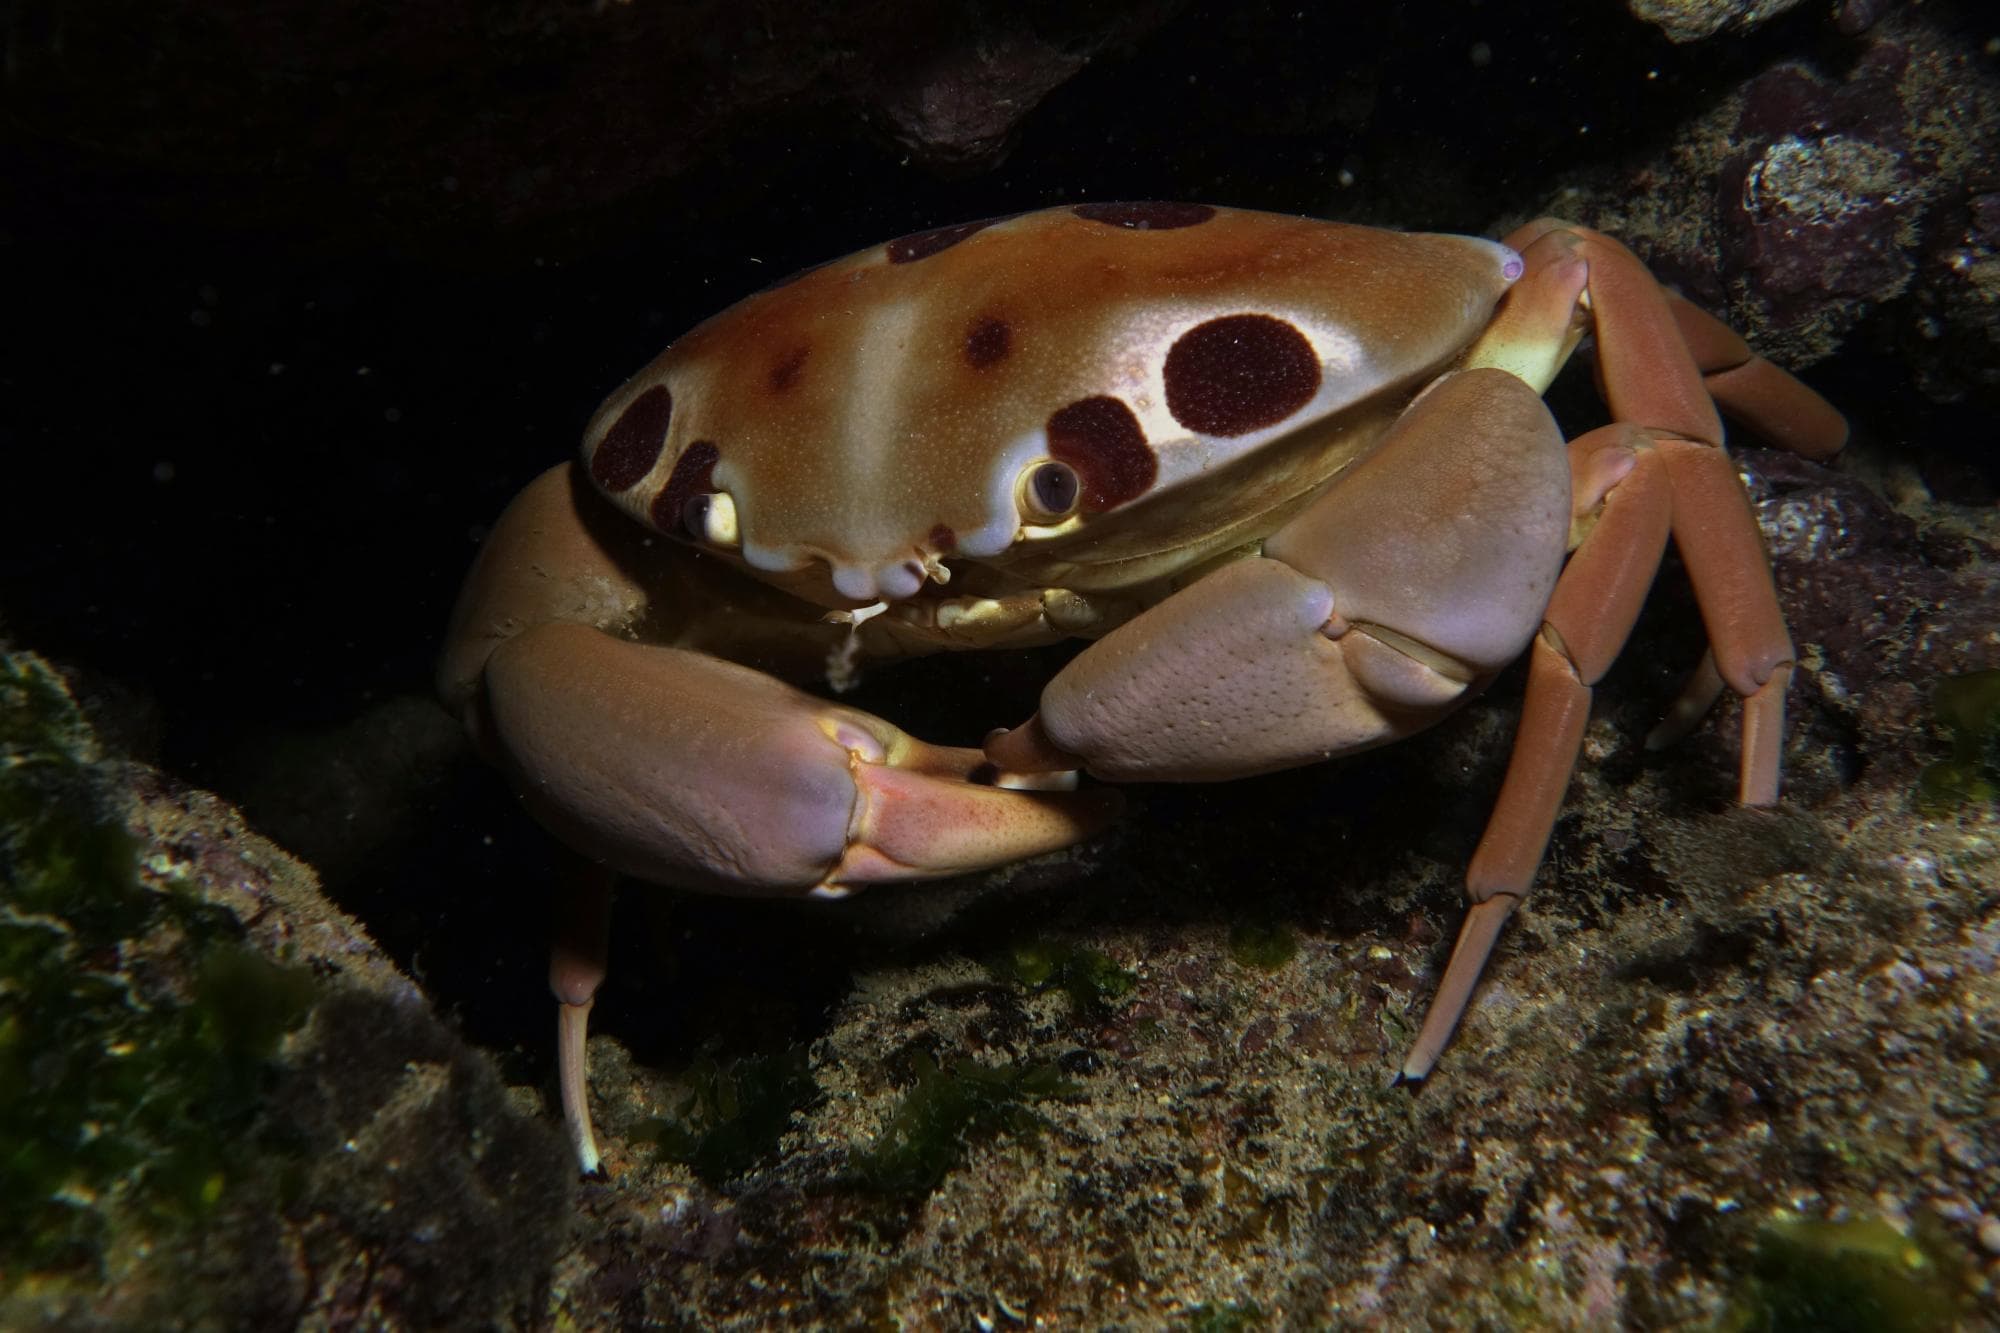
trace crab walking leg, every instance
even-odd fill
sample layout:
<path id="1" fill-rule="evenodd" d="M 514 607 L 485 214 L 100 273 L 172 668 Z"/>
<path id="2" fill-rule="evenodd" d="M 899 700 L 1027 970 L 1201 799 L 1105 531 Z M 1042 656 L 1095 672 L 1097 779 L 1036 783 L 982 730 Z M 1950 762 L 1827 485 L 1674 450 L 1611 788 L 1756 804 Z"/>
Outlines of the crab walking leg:
<path id="1" fill-rule="evenodd" d="M 1763 440 L 1818 462 L 1839 453 L 1849 436 L 1846 419 L 1827 401 L 1782 369 L 1755 353 L 1741 336 L 1720 321 L 1678 295 L 1668 294 L 1669 311 L 1702 377 L 1705 388 L 1726 414 L 1747 426 Z"/>
<path id="2" fill-rule="evenodd" d="M 1685 338 L 1689 328 L 1713 358 L 1713 331 L 1697 321 L 1678 319 L 1667 295 L 1625 247 L 1598 233 L 1577 229 L 1577 252 L 1590 266 L 1588 291 L 1598 335 L 1600 380 L 1615 418 L 1648 429 L 1666 465 L 1673 492 L 1673 533 L 1696 592 L 1719 676 L 1745 700 L 1738 799 L 1749 805 L 1776 801 L 1782 752 L 1784 693 L 1793 671 L 1794 651 L 1780 611 L 1768 559 L 1747 496 L 1723 447 L 1721 424 Z M 1814 404 L 1831 413 L 1813 393 L 1792 381 L 1793 392 L 1776 396 L 1785 419 L 1802 422 L 1801 434 L 1828 438 L 1826 422 L 1815 420 Z"/>
<path id="3" fill-rule="evenodd" d="M 1673 488 L 1674 538 L 1689 572 L 1709 635 L 1716 673 L 1744 700 L 1739 801 L 1749 805 L 1770 805 L 1777 800 L 1782 751 L 1785 692 L 1794 669 L 1795 654 L 1779 607 L 1769 565 L 1749 502 L 1732 464 L 1721 449 L 1683 440 L 1662 440 L 1657 444 Z"/>
<path id="4" fill-rule="evenodd" d="M 1515 744 L 1495 809 L 1467 871 L 1467 891 L 1473 903 L 1418 1036 L 1406 1057 L 1398 1079 L 1411 1083 L 1427 1076 L 1460 1020 L 1503 923 L 1526 894 L 1546 850 L 1587 726 L 1593 688 L 1622 650 L 1655 574 L 1669 533 L 1672 498 L 1664 464 L 1643 432 L 1617 423 L 1589 433 L 1570 445 L 1579 515 L 1594 522 L 1561 576 L 1532 650 L 1527 688 Z"/>
<path id="5" fill-rule="evenodd" d="M 1691 734 L 1728 687 L 1716 666 L 1713 647 L 1707 649 L 1660 720 L 1644 739 L 1644 747 L 1650 751 L 1662 750 Z"/>
<path id="6" fill-rule="evenodd" d="M 1510 243 L 1530 244 L 1560 230 L 1591 265 L 1589 291 L 1599 333 L 1601 383 L 1617 417 L 1679 436 L 1677 444 L 1662 440 L 1674 481 L 1674 537 L 1689 569 L 1713 646 L 1663 721 L 1646 740 L 1656 749 L 1688 730 L 1726 686 L 1745 699 L 1740 801 L 1767 805 L 1777 800 L 1785 691 L 1793 670 L 1793 655 L 1753 513 L 1723 449 L 1719 421 L 1690 401 L 1695 384 L 1687 362 L 1701 378 L 1699 388 L 1766 442 L 1823 461 L 1843 448 L 1849 432 L 1845 418 L 1816 392 L 1759 356 L 1731 329 L 1684 299 L 1661 290 L 1626 247 L 1598 233 L 1542 219 L 1516 232 Z M 1688 357 L 1673 357 L 1666 325 L 1670 323 Z"/>
<path id="7" fill-rule="evenodd" d="M 556 906 L 556 926 L 550 966 L 550 987 L 558 1002 L 558 1084 L 566 1129 L 583 1175 L 601 1175 L 601 1162 L 588 1106 L 586 1045 L 588 1017 L 607 970 L 613 871 L 564 853 L 569 862 Z"/>
<path id="8" fill-rule="evenodd" d="M 1598 337 L 1597 373 L 1603 395 L 1617 419 L 1649 430 L 1666 459 L 1674 493 L 1674 536 L 1690 574 L 1710 639 L 1715 673 L 1745 700 L 1739 797 L 1745 804 L 1769 804 L 1776 800 L 1782 748 L 1783 698 L 1794 658 L 1754 514 L 1722 446 L 1724 432 L 1702 371 L 1717 366 L 1726 401 L 1744 411 L 1754 429 L 1799 452 L 1823 457 L 1845 442 L 1845 422 L 1817 394 L 1775 368 L 1755 369 L 1749 348 L 1720 324 L 1664 291 L 1630 251 L 1609 236 L 1542 218 L 1512 233 L 1507 243 L 1543 255 L 1552 245 L 1588 264 L 1585 301 Z M 1699 669 L 1673 710 L 1680 717 L 1706 699 L 1707 674 Z M 1728 379 L 1749 365 L 1748 379 Z"/>
<path id="9" fill-rule="evenodd" d="M 1675 709 L 1675 721 L 1712 703 L 1711 678 L 1736 690 L 1745 700 L 1739 799 L 1749 805 L 1775 802 L 1782 745 L 1783 697 L 1794 658 L 1753 514 L 1725 452 L 1711 388 L 1758 429 L 1804 454 L 1832 453 L 1845 439 L 1845 423 L 1816 394 L 1752 355 L 1739 338 L 1683 301 L 1668 297 L 1622 245 L 1593 232 L 1543 221 L 1516 232 L 1509 242 L 1546 256 L 1553 246 L 1588 263 L 1587 299 L 1598 334 L 1600 385 L 1619 423 L 1587 436 L 1571 447 L 1580 482 L 1616 448 L 1632 452 L 1635 466 L 1608 495 L 1603 513 L 1564 573 L 1533 659 L 1519 738 L 1492 822 L 1468 870 L 1469 912 L 1439 991 L 1401 1073 L 1406 1082 L 1426 1077 L 1459 1021 L 1501 925 L 1526 891 L 1540 862 L 1587 723 L 1590 689 L 1622 647 L 1670 530 L 1688 566 L 1712 645 Z"/>
<path id="10" fill-rule="evenodd" d="M 1849 435 L 1846 419 L 1818 393 L 1756 353 L 1736 331 L 1684 298 L 1661 288 L 1629 250 L 1611 237 L 1547 216 L 1521 226 L 1504 241 L 1524 254 L 1532 269 L 1549 253 L 1564 253 L 1592 260 L 1591 298 L 1601 337 L 1607 333 L 1600 301 L 1608 297 L 1614 305 L 1613 322 L 1636 315 L 1651 331 L 1633 337 L 1630 324 L 1608 335 L 1626 346 L 1617 368 L 1604 369 L 1601 378 L 1630 390 L 1662 384 L 1648 379 L 1648 368 L 1678 361 L 1659 326 L 1657 307 L 1663 300 L 1667 316 L 1700 377 L 1700 389 L 1726 412 L 1767 443 L 1821 462 L 1839 452 Z M 1670 395 L 1681 398 L 1691 409 L 1678 415 L 1681 422 L 1703 422 L 1707 414 L 1689 393 L 1692 384 L 1676 372 L 1668 376 Z M 1651 425 L 1670 424 L 1629 414 L 1613 406 L 1620 419 Z M 1693 437 L 1720 444 L 1721 437 L 1701 431 Z M 1614 308 L 1632 302 L 1622 316 Z"/>

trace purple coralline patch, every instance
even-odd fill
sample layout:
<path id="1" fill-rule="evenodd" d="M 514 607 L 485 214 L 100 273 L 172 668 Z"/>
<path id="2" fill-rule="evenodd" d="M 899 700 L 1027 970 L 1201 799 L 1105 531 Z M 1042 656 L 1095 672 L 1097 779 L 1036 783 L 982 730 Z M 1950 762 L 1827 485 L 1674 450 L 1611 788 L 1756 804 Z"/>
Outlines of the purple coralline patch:
<path id="1" fill-rule="evenodd" d="M 1890 506 L 1855 477 L 1774 450 L 1750 449 L 1739 454 L 1808 685 L 1822 707 L 1847 717 L 1880 778 L 1911 777 L 1923 756 L 1907 739 L 1925 726 L 1931 689 L 1941 678 L 1994 665 L 1991 625 L 2000 597 L 1994 550 L 1978 537 L 1937 522 L 1919 522 Z"/>
<path id="2" fill-rule="evenodd" d="M 1916 269 L 1903 235 L 1922 211 L 1917 186 L 1927 165 L 1905 129 L 1910 113 L 1903 100 L 1903 76 L 1909 63 L 1907 50 L 1893 42 L 1877 41 L 1847 82 L 1836 86 L 1797 65 L 1778 66 L 1747 85 L 1737 131 L 1743 147 L 1725 164 L 1717 186 L 1725 263 L 1745 273 L 1780 325 L 1805 322 L 1831 298 L 1891 299 L 1903 291 Z"/>

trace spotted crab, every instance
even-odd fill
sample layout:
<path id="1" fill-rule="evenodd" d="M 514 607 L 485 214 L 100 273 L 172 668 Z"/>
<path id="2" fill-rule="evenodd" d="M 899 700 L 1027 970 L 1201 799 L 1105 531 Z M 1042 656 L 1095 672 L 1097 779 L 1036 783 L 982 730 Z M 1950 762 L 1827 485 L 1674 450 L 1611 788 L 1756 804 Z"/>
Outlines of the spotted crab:
<path id="1" fill-rule="evenodd" d="M 1423 1079 L 1452 1035 L 1503 922 L 1531 885 L 1578 753 L 1595 684 L 1623 646 L 1671 534 L 1691 575 L 1710 649 L 1662 731 L 1692 724 L 1727 687 L 1743 699 L 1739 799 L 1777 799 L 1786 688 L 1795 660 L 1750 505 L 1726 451 L 1716 403 L 1764 438 L 1817 458 L 1841 448 L 1847 427 L 1832 408 L 1705 313 L 1661 288 L 1629 251 L 1600 233 L 1546 219 L 1494 240 L 1380 230 L 1195 204 L 1082 204 L 910 235 L 810 270 L 708 319 L 614 392 L 588 426 L 580 459 L 543 473 L 502 514 L 470 572 L 440 666 L 440 693 L 545 827 L 582 856 L 552 960 L 565 1120 L 583 1169 L 598 1168 L 583 1068 L 586 1018 L 602 976 L 612 876 L 717 893 L 838 897 L 875 882 L 954 876 L 1079 843 L 1119 812 L 1116 788 L 1076 780 L 1207 782 L 1313 763 L 1408 736 L 1458 708 L 1525 650 L 1532 653 L 1518 737 L 1491 819 L 1465 877 L 1472 904 L 1401 1078 Z M 1096 640 L 1048 682 L 1035 715 L 976 749 L 942 747 L 794 685 L 917 653 L 1039 645 L 1073 636 Z M 1566 444 L 1539 396 L 1586 334 L 1613 422 Z"/>

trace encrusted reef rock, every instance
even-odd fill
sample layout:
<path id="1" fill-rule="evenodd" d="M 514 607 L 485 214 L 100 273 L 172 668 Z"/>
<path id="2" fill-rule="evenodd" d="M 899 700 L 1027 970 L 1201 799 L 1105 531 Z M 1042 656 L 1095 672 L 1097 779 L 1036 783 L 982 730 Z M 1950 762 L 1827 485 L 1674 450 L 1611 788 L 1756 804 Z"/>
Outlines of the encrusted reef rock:
<path id="1" fill-rule="evenodd" d="M 1693 44 L 1726 31 L 1747 32 L 1798 7 L 1800 0 L 1628 0 L 1628 7 L 1634 17 L 1658 27 L 1672 42 Z M 1846 35 L 1860 35 L 1902 5 L 1905 0 L 1837 0 L 1830 8 L 1835 28 Z"/>
<path id="2" fill-rule="evenodd" d="M 360 926 L 321 898 L 311 872 L 249 829 L 225 803 L 102 750 L 58 673 L 29 653 L 0 653 L 0 1141 L 0 1323 L 10 1328 L 488 1327 L 532 1324 L 562 1232 L 570 1186 L 566 1152 L 545 1122 L 519 1112 L 491 1064 L 438 1021 L 422 994 L 382 956 Z"/>
<path id="3" fill-rule="evenodd" d="M 1695 42 L 1715 35 L 1725 29 L 1748 30 L 1796 7 L 1801 0 L 1628 0 L 1628 7 L 1636 18 L 1659 27 L 1670 39 L 1678 43 Z"/>
<path id="4" fill-rule="evenodd" d="M 1877 27 L 1855 48 L 1844 70 L 1788 61 L 1761 72 L 1685 130 L 1663 158 L 1620 180 L 1585 184 L 1549 205 L 1557 212 L 1579 211 L 1632 244 L 1654 269 L 1753 338 L 1765 354 L 1792 367 L 1806 366 L 1839 350 L 1861 322 L 1881 310 L 1889 316 L 1865 345 L 1869 353 L 1912 363 L 1933 397 L 1950 400 L 1994 383 L 1993 348 L 2000 339 L 2000 296 L 1996 298 L 1991 165 L 2000 147 L 2000 88 L 1989 66 L 1952 31 L 1900 17 Z"/>
<path id="5" fill-rule="evenodd" d="M 1875 783 L 1905 787 L 1930 756 L 1924 746 L 1909 743 L 1934 727 L 1931 694 L 1941 680 L 2000 665 L 2000 565 L 1996 563 L 1991 526 L 1976 506 L 1964 506 L 1962 520 L 1947 507 L 1911 505 L 1910 514 L 1896 509 L 1850 473 L 1821 468 L 1775 451 L 1751 450 L 1743 457 L 1794 638 L 1801 648 L 1802 680 L 1818 708 L 1843 721 L 1852 739 L 1806 750 L 1802 758 L 1816 764 L 1841 751 Z"/>

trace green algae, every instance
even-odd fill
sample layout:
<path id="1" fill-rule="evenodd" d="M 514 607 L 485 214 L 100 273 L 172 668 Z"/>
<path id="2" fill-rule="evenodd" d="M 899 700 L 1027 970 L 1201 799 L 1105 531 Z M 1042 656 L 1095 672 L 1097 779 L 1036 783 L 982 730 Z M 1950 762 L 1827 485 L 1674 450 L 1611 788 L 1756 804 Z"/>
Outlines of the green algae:
<path id="1" fill-rule="evenodd" d="M 1232 924 L 1229 932 L 1228 950 L 1232 960 L 1240 966 L 1266 972 L 1273 972 L 1281 968 L 1297 954 L 1298 946 L 1296 934 L 1284 923 L 1247 921 Z"/>
<path id="2" fill-rule="evenodd" d="M 1045 1123 L 1031 1103 L 1073 1095 L 1079 1090 L 1052 1064 L 989 1066 L 963 1056 L 942 1070 L 930 1056 L 919 1052 L 912 1061 L 916 1080 L 892 1113 L 872 1146 L 854 1160 L 857 1182 L 879 1193 L 920 1196 L 935 1188 L 962 1159 L 966 1146 L 977 1135 L 1003 1134 L 1035 1141 Z"/>
<path id="3" fill-rule="evenodd" d="M 1925 767 L 1918 780 L 1919 806 L 1932 813 L 1944 813 L 1970 805 L 1990 803 L 2000 798 L 2000 670 L 1985 670 L 1947 678 L 1936 685 L 1932 695 L 1933 716 L 1951 735 L 1952 757 Z"/>
<path id="4" fill-rule="evenodd" d="M 1750 1268 L 1719 1328 L 1720 1333 L 1940 1333 L 1956 1327 L 1965 1300 L 1965 1255 L 1933 1221 L 1923 1220 L 1907 1236 L 1880 1218 L 1836 1222 L 1800 1220 L 1774 1221 L 1758 1234 Z"/>
<path id="5" fill-rule="evenodd" d="M 0 1255 L 0 1294 L 36 1276 L 92 1276 L 112 1243 L 165 1234 L 209 1214 L 229 1187 L 251 1171 L 239 1138 L 255 1117 L 280 1039 L 307 1016 L 314 990 L 309 975 L 265 961 L 241 945 L 235 916 L 188 893 L 149 887 L 139 876 L 138 847 L 125 826 L 117 769 L 104 761 L 62 678 L 32 655 L 0 655 Z"/>
<path id="6" fill-rule="evenodd" d="M 1266 1317 L 1261 1307 L 1252 1302 L 1206 1302 L 1189 1310 L 1179 1327 L 1185 1333 L 1244 1333 L 1265 1326 Z"/>
<path id="7" fill-rule="evenodd" d="M 989 966 L 997 975 L 1036 992 L 1059 988 L 1067 997 L 1074 1015 L 1095 1015 L 1110 1011 L 1133 992 L 1138 981 L 1135 974 L 1101 953 L 1071 942 L 1031 941 L 1014 945 Z"/>
<path id="8" fill-rule="evenodd" d="M 810 1072 L 806 1049 L 796 1046 L 777 1053 L 720 1061 L 706 1051 L 687 1070 L 690 1090 L 673 1118 L 648 1121 L 633 1137 L 653 1143 L 663 1157 L 689 1165 L 703 1180 L 715 1185 L 742 1174 L 762 1158 L 774 1152 L 794 1113 L 809 1104 L 820 1092 Z"/>

